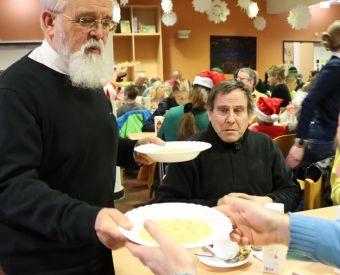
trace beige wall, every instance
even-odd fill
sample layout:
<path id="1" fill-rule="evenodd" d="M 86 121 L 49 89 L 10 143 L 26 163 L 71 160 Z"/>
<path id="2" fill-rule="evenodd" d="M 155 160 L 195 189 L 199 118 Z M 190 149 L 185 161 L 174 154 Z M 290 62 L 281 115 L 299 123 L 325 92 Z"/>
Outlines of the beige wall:
<path id="1" fill-rule="evenodd" d="M 0 41 L 13 40 L 41 40 L 43 37 L 40 27 L 39 18 L 39 0 L 26 0 L 22 1 L 14 0 L 0 0 Z"/>
<path id="2" fill-rule="evenodd" d="M 299 70 L 302 75 L 303 75 L 303 79 L 306 81 L 308 79 L 309 73 L 313 69 L 314 49 L 314 44 L 312 43 L 300 43 L 299 50 Z"/>
<path id="3" fill-rule="evenodd" d="M 257 69 L 262 77 L 265 70 L 273 64 L 283 63 L 282 54 L 283 40 L 318 41 L 321 36 L 315 36 L 315 32 L 320 33 L 335 19 L 339 19 L 340 9 L 340 5 L 333 6 L 331 9 L 319 9 L 318 5 L 312 6 L 311 10 L 312 14 L 312 21 L 310 25 L 307 29 L 298 31 L 292 30 L 286 19 L 287 13 L 276 15 L 265 15 L 265 1 L 258 1 L 261 10 L 260 14 L 266 18 L 267 22 L 267 27 L 263 32 L 258 32 L 253 26 L 252 21 L 236 6 L 237 0 L 228 0 L 227 2 L 231 12 L 227 22 L 217 25 L 207 20 L 207 15 L 194 12 L 191 0 L 173 0 L 174 4 L 174 8 L 178 17 L 178 21 L 176 25 L 172 27 L 167 27 L 163 26 L 163 40 L 164 74 L 165 78 L 169 77 L 172 70 L 177 68 L 182 70 L 185 77 L 192 79 L 197 72 L 210 67 L 210 48 L 209 41 L 210 35 L 227 35 L 250 36 L 257 36 Z M 23 1 L 7 0 L 0 0 L 0 40 L 29 40 L 42 39 L 38 18 L 39 10 L 39 0 L 27 0 Z M 180 29 L 190 29 L 191 33 L 189 39 L 183 40 L 178 40 L 175 33 Z M 130 0 L 129 4 L 159 4 L 161 0 Z"/>

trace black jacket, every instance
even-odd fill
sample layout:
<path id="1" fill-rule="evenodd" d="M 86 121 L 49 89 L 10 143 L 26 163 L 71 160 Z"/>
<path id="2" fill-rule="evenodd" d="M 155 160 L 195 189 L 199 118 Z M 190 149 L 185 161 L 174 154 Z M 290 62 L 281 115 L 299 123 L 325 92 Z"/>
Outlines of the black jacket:
<path id="1" fill-rule="evenodd" d="M 291 211 L 295 209 L 298 204 L 301 195 L 301 191 L 299 185 L 293 177 L 292 171 L 286 163 L 278 146 L 267 136 L 261 133 L 253 132 L 247 130 L 244 135 L 238 142 L 230 144 L 222 141 L 215 132 L 210 124 L 207 130 L 192 137 L 191 140 L 202 141 L 207 142 L 212 144 L 212 148 L 203 152 L 194 160 L 180 163 L 170 164 L 165 179 L 156 192 L 155 202 L 174 202 L 176 201 L 196 203 L 208 206 L 215 206 L 219 198 L 232 192 L 240 192 L 252 195 L 265 196 L 269 196 L 276 202 L 285 203 L 285 211 Z"/>
<path id="2" fill-rule="evenodd" d="M 94 229 L 95 220 L 98 212 L 102 207 L 113 207 L 113 195 L 116 163 L 123 166 L 133 160 L 132 150 L 135 142 L 118 138 L 118 127 L 109 102 L 103 93 L 85 89 L 76 88 L 72 86 L 67 76 L 57 72 L 31 59 L 26 56 L 6 70 L 0 77 L 0 263 L 6 274 L 71 274 L 90 274 L 89 270 L 104 261 L 108 263 L 109 268 L 113 269 L 111 252 L 99 242 Z"/>

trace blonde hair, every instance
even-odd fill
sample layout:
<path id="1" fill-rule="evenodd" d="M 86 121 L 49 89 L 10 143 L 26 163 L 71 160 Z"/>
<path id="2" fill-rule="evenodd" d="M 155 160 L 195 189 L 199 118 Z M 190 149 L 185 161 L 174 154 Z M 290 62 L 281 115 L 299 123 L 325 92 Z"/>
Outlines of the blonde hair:
<path id="1" fill-rule="evenodd" d="M 194 113 L 196 111 L 201 112 L 206 110 L 207 106 L 207 102 L 210 89 L 203 87 L 204 86 L 195 85 L 193 89 L 190 94 L 190 103 L 185 105 L 184 109 L 185 113 L 180 122 L 179 127 L 177 140 L 186 140 L 197 132 L 197 127 L 196 129 Z M 189 107 L 190 111 L 185 109 Z"/>
<path id="2" fill-rule="evenodd" d="M 327 31 L 322 33 L 322 42 L 324 46 L 327 50 L 335 52 L 340 50 L 340 20 L 335 20 L 327 29 Z"/>
<path id="3" fill-rule="evenodd" d="M 283 82 L 285 79 L 285 69 L 284 65 L 272 65 L 268 70 L 268 76 L 273 76 L 277 78 L 279 80 L 277 81 Z"/>
<path id="4" fill-rule="evenodd" d="M 172 93 L 179 92 L 179 91 L 182 92 L 187 92 L 189 93 L 191 89 L 190 88 L 190 84 L 188 80 L 184 80 L 184 79 L 182 80 L 175 80 L 174 83 L 172 90 Z"/>
<path id="5" fill-rule="evenodd" d="M 166 91 L 166 86 L 163 82 L 159 81 L 155 81 L 151 87 L 151 100 L 153 100 L 157 98 L 157 93 L 158 89 L 163 88 L 164 88 L 164 97 L 161 98 L 165 98 L 167 96 Z"/>

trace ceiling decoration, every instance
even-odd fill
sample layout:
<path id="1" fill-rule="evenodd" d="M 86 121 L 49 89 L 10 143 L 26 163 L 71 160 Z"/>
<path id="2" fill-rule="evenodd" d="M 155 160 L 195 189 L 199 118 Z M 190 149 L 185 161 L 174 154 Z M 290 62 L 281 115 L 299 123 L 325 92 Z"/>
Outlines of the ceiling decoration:
<path id="1" fill-rule="evenodd" d="M 257 16 L 253 21 L 253 22 L 255 29 L 258 29 L 256 30 L 260 31 L 264 30 L 266 26 L 266 22 L 265 18 L 264 18 L 261 16 Z"/>
<path id="2" fill-rule="evenodd" d="M 173 8 L 173 4 L 171 0 L 162 0 L 161 2 L 161 6 L 164 13 L 169 13 L 171 12 Z"/>
<path id="3" fill-rule="evenodd" d="M 162 21 L 165 26 L 173 26 L 177 21 L 177 16 L 175 12 L 171 11 L 170 13 L 164 13 L 162 16 Z"/>
<path id="4" fill-rule="evenodd" d="M 292 26 L 293 29 L 298 30 L 304 29 L 304 28 L 308 27 L 309 24 L 311 19 L 311 14 L 308 6 L 301 5 L 299 4 L 289 12 L 289 15 L 287 19 L 288 23 Z"/>
<path id="5" fill-rule="evenodd" d="M 289 15 L 287 18 L 288 23 L 296 30 L 300 30 L 308 27 L 311 19 L 311 14 L 308 5 L 319 3 L 321 0 L 266 0 L 267 13 L 276 13 L 289 11 Z M 208 19 L 216 24 L 226 22 L 227 18 L 230 14 L 230 11 L 227 5 L 227 0 L 192 0 L 192 4 L 195 11 L 199 13 L 207 13 Z M 258 16 L 260 10 L 259 9 L 257 2 L 249 0 L 237 0 L 237 5 L 241 10 L 246 12 L 247 16 L 253 20 L 253 25 L 256 30 L 261 31 L 267 26 L 264 16 Z M 161 5 L 163 13 L 162 17 L 162 21 L 165 26 L 173 26 L 177 21 L 177 16 L 173 9 L 173 4 L 172 0 L 161 0 Z M 113 22 L 119 22 L 121 18 L 121 12 L 118 0 L 113 0 Z M 129 0 L 119 0 L 122 7 L 128 4 Z M 340 0 L 328 0 L 333 4 L 340 3 Z"/>
<path id="6" fill-rule="evenodd" d="M 253 18 L 255 18 L 257 15 L 259 11 L 259 10 L 258 6 L 256 2 L 253 2 L 251 1 L 248 6 L 246 10 L 247 12 L 248 17 Z"/>
<path id="7" fill-rule="evenodd" d="M 204 13 L 208 11 L 210 6 L 212 2 L 212 0 L 193 0 L 192 3 L 195 11 L 200 13 Z"/>
<path id="8" fill-rule="evenodd" d="M 216 24 L 226 21 L 229 14 L 230 14 L 230 10 L 227 7 L 227 5 L 225 1 L 219 0 L 213 0 L 207 12 L 208 18 L 208 20 L 213 22 Z"/>
<path id="9" fill-rule="evenodd" d="M 246 11 L 251 2 L 251 0 L 238 0 L 237 3 L 238 3 L 237 6 L 238 6 L 242 9 L 240 10 Z"/>

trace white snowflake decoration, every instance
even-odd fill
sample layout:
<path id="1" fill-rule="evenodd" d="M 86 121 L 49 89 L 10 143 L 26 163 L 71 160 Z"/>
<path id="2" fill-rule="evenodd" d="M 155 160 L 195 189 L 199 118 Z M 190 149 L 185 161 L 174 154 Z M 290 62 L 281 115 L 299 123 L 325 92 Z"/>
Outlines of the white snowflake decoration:
<path id="1" fill-rule="evenodd" d="M 265 18 L 264 18 L 261 16 L 257 16 L 253 21 L 254 26 L 257 30 L 262 31 L 264 28 L 265 30 L 266 25 L 266 21 Z"/>
<path id="2" fill-rule="evenodd" d="M 177 21 L 177 16 L 175 12 L 173 11 L 169 13 L 164 13 L 162 17 L 162 21 L 164 25 L 169 26 L 173 26 Z"/>
<path id="3" fill-rule="evenodd" d="M 248 6 L 251 4 L 251 0 L 238 0 L 237 3 L 238 3 L 237 6 L 238 6 L 242 9 L 240 10 L 244 10 L 243 11 L 247 10 Z"/>
<path id="4" fill-rule="evenodd" d="M 173 8 L 173 4 L 171 0 L 162 0 L 161 5 L 162 9 L 164 12 L 165 13 L 169 13 L 171 12 Z"/>
<path id="5" fill-rule="evenodd" d="M 227 16 L 230 14 L 230 10 L 227 8 L 227 4 L 223 1 L 219 0 L 213 0 L 208 11 L 207 10 L 208 18 L 208 19 L 216 24 L 221 23 L 219 22 L 224 22 L 227 20 Z"/>
<path id="6" fill-rule="evenodd" d="M 208 11 L 210 6 L 212 2 L 212 0 L 193 0 L 192 3 L 193 6 L 195 11 L 200 13 L 204 13 Z"/>
<path id="7" fill-rule="evenodd" d="M 252 0 L 247 8 L 247 13 L 248 17 L 253 18 L 255 18 L 257 15 L 259 11 L 258 4 L 256 2 L 252 2 Z"/>
<path id="8" fill-rule="evenodd" d="M 113 16 L 112 20 L 117 23 L 120 21 L 121 17 L 121 12 L 120 7 L 117 1 L 118 0 L 114 0 L 113 3 Z"/>
<path id="9" fill-rule="evenodd" d="M 306 28 L 309 24 L 311 19 L 311 14 L 308 6 L 301 5 L 297 5 L 296 7 L 289 12 L 289 15 L 287 19 L 289 24 L 293 27 L 291 28 L 298 30 Z"/>
<path id="10" fill-rule="evenodd" d="M 129 0 L 120 0 L 121 7 L 122 6 L 123 6 L 127 5 Z"/>

